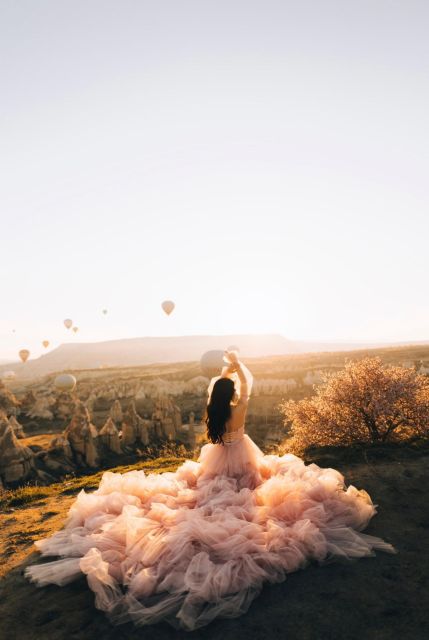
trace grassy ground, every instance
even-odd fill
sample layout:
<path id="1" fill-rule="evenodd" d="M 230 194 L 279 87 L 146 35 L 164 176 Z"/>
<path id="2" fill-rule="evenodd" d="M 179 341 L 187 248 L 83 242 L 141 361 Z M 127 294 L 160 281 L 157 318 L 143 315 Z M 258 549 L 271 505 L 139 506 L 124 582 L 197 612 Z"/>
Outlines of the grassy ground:
<path id="1" fill-rule="evenodd" d="M 379 553 L 374 557 L 348 563 L 332 563 L 322 567 L 314 566 L 290 575 L 282 584 L 266 586 L 245 615 L 237 619 L 215 621 L 206 628 L 192 633 L 178 632 L 163 624 L 136 630 L 131 624 L 113 628 L 102 613 L 93 607 L 93 594 L 87 586 L 85 578 L 61 588 L 54 586 L 38 589 L 21 575 L 26 565 L 40 560 L 32 545 L 34 540 L 51 534 L 63 525 L 67 512 L 77 493 L 83 488 L 91 490 L 97 487 L 102 472 L 46 487 L 27 487 L 2 494 L 0 519 L 1 535 L 0 551 L 2 579 L 0 586 L 0 638 L 27 640 L 138 640 L 171 640 L 185 637 L 211 640 L 239 638 L 285 640 L 382 640 L 410 639 L 419 640 L 429 637 L 429 511 L 427 507 L 427 488 L 429 481 L 429 457 L 428 452 L 391 448 L 383 451 L 357 451 L 355 455 L 335 451 L 313 452 L 308 460 L 324 466 L 334 466 L 345 474 L 346 482 L 367 490 L 379 508 L 379 513 L 373 520 L 366 533 L 378 535 L 393 543 L 399 552 L 395 556 Z M 113 469 L 122 473 L 136 467 L 156 472 L 175 470 L 182 459 L 166 458 Z"/>

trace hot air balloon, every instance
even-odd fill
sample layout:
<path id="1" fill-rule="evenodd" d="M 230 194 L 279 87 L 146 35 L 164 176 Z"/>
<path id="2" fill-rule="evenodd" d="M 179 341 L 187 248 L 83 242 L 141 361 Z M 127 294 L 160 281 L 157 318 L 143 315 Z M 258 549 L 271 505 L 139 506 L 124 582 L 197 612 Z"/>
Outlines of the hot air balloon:
<path id="1" fill-rule="evenodd" d="M 202 371 L 204 375 L 210 378 L 220 375 L 225 364 L 224 357 L 224 351 L 220 350 L 211 350 L 204 353 L 200 361 L 200 366 Z"/>
<path id="2" fill-rule="evenodd" d="M 77 326 L 74 326 L 72 329 L 73 332 L 76 333 L 80 330 L 79 329 Z"/>
<path id="3" fill-rule="evenodd" d="M 70 329 L 72 327 L 73 323 L 72 319 L 65 319 L 64 322 L 65 327 L 68 329 Z"/>
<path id="4" fill-rule="evenodd" d="M 42 343 L 43 347 L 46 348 L 48 347 L 50 343 L 49 342 L 48 340 L 44 340 Z"/>
<path id="5" fill-rule="evenodd" d="M 19 356 L 23 363 L 25 363 L 30 355 L 30 351 L 26 349 L 23 349 L 19 351 Z"/>
<path id="6" fill-rule="evenodd" d="M 59 390 L 64 391 L 73 391 L 76 385 L 76 379 L 73 375 L 69 374 L 61 374 L 55 377 L 54 383 L 55 387 Z"/>
<path id="7" fill-rule="evenodd" d="M 173 311 L 175 307 L 175 303 L 174 302 L 170 300 L 167 300 L 161 303 L 162 308 L 167 315 L 170 315 L 172 311 Z"/>
<path id="8" fill-rule="evenodd" d="M 102 312 L 105 316 L 106 315 L 108 311 L 107 309 L 103 309 Z"/>

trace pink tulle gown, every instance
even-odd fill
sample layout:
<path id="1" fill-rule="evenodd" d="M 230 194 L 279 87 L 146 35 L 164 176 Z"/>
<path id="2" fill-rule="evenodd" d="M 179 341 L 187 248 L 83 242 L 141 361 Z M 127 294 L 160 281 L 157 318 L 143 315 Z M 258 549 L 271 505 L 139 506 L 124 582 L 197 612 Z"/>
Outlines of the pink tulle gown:
<path id="1" fill-rule="evenodd" d="M 379 538 L 361 533 L 376 510 L 367 493 L 350 485 L 346 490 L 342 475 L 334 469 L 308 465 L 294 455 L 264 455 L 242 428 L 226 445 L 208 444 L 203 446 L 198 461 L 185 461 L 175 473 L 147 474 L 141 470 L 119 473 L 105 472 L 97 490 L 89 494 L 82 490 L 72 506 L 64 529 L 35 543 L 43 556 L 61 556 L 58 560 L 27 567 L 25 575 L 39 586 L 54 583 L 61 586 L 84 574 L 95 595 L 95 606 L 105 612 L 114 625 L 132 620 L 137 626 L 166 621 L 177 628 L 192 630 L 207 624 L 216 617 L 234 617 L 244 613 L 265 582 L 275 583 L 284 580 L 286 574 L 303 567 L 310 561 L 324 561 L 332 557 L 355 558 L 372 555 L 375 549 L 393 552 L 392 546 Z"/>

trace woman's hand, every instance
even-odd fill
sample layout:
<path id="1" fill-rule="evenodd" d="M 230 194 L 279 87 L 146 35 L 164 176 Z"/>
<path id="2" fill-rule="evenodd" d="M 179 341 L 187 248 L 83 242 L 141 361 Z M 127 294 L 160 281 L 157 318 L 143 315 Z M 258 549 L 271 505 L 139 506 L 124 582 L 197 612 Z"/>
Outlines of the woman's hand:
<path id="1" fill-rule="evenodd" d="M 224 355 L 224 359 L 225 357 L 226 361 L 234 365 L 238 364 L 238 356 L 237 351 L 229 351 L 225 350 Z"/>
<path id="2" fill-rule="evenodd" d="M 221 378 L 230 377 L 232 378 L 232 376 L 236 371 L 236 365 L 232 363 L 227 363 L 223 368 L 221 374 Z"/>

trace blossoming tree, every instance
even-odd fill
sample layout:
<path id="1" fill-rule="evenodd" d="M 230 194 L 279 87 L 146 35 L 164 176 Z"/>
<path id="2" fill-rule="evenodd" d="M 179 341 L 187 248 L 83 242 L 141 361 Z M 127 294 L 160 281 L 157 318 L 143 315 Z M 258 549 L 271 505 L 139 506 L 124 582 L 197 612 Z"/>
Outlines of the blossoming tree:
<path id="1" fill-rule="evenodd" d="M 356 362 L 348 362 L 342 371 L 325 377 L 323 385 L 318 386 L 315 397 L 298 401 L 289 400 L 281 404 L 281 409 L 286 421 L 292 422 L 293 446 L 301 450 L 310 445 L 345 445 L 357 442 L 384 442 L 394 440 L 409 439 L 416 436 L 425 437 L 429 436 L 429 377 L 418 375 L 414 370 L 398 366 L 383 366 L 381 358 L 366 358 Z"/>

